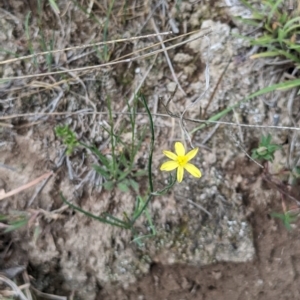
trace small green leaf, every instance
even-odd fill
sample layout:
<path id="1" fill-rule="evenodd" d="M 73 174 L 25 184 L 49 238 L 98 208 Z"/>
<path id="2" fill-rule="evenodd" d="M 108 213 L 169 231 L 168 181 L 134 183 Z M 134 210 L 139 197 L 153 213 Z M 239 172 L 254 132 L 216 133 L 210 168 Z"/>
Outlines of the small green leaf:
<path id="1" fill-rule="evenodd" d="M 300 21 L 300 17 L 298 17 L 300 16 L 296 17 L 286 22 L 283 28 L 286 29 L 290 28 L 292 25 L 292 24 Z"/>
<path id="2" fill-rule="evenodd" d="M 93 145 L 94 146 L 89 146 L 84 143 L 80 142 L 80 146 L 81 145 L 86 148 L 90 150 L 93 154 L 95 154 L 101 163 L 108 169 L 110 165 L 110 160 L 104 155 L 99 151 L 97 147 Z"/>
<path id="3" fill-rule="evenodd" d="M 295 223 L 293 222 L 297 221 L 297 215 L 296 215 L 291 212 L 287 212 L 285 213 L 271 213 L 271 217 L 280 219 L 283 223 L 286 228 L 286 229 L 290 231 L 292 229 L 291 224 L 291 223 Z"/>
<path id="4" fill-rule="evenodd" d="M 114 185 L 115 184 L 111 181 L 108 181 L 104 183 L 103 186 L 105 189 L 109 191 L 113 189 Z"/>
<path id="5" fill-rule="evenodd" d="M 104 178 L 109 179 L 109 177 L 110 177 L 108 172 L 104 169 L 102 168 L 98 165 L 93 165 L 93 169 L 99 174 L 104 177 Z"/>
<path id="6" fill-rule="evenodd" d="M 138 177 L 145 176 L 147 174 L 147 170 L 141 170 L 137 171 L 135 174 L 131 175 L 134 177 Z"/>
<path id="7" fill-rule="evenodd" d="M 124 181 L 125 182 L 121 182 L 117 184 L 117 188 L 118 187 L 120 191 L 124 192 L 128 192 L 129 190 L 129 188 L 126 182 Z"/>
<path id="8" fill-rule="evenodd" d="M 64 145 L 67 146 L 67 155 L 70 155 L 73 151 L 75 147 L 79 145 L 79 144 L 77 140 L 76 135 L 67 125 L 64 126 L 59 126 L 55 127 L 55 130 L 56 136 L 61 138 L 63 142 Z"/>
<path id="9" fill-rule="evenodd" d="M 253 7 L 255 6 L 253 6 L 246 0 L 241 0 L 242 3 L 253 12 L 259 12 Z"/>
<path id="10" fill-rule="evenodd" d="M 272 216 L 270 217 L 277 218 L 283 221 L 285 218 L 284 214 L 282 213 L 276 213 L 274 212 L 270 214 Z"/>
<path id="11" fill-rule="evenodd" d="M 60 11 L 55 1 L 56 0 L 48 0 L 51 7 L 57 14 L 60 14 Z"/>
<path id="12" fill-rule="evenodd" d="M 129 179 L 129 183 L 136 192 L 139 190 L 139 185 L 135 180 L 131 179 Z"/>
<path id="13" fill-rule="evenodd" d="M 2 215 L 0 215 L 0 221 L 4 221 L 8 219 L 8 216 Z"/>
<path id="14" fill-rule="evenodd" d="M 13 231 L 20 228 L 24 226 L 28 223 L 28 219 L 25 218 L 17 221 L 12 222 L 9 227 L 4 230 L 5 233 Z"/>
<path id="15" fill-rule="evenodd" d="M 260 159 L 269 161 L 273 161 L 274 159 L 274 152 L 280 149 L 281 147 L 280 145 L 274 144 L 270 144 L 271 142 L 272 137 L 269 133 L 267 136 L 262 136 L 261 139 L 259 146 L 257 149 L 253 149 L 252 152 L 252 158 L 255 159 Z"/>
<path id="16" fill-rule="evenodd" d="M 234 17 L 234 19 L 239 21 L 245 24 L 256 27 L 258 27 L 262 24 L 260 22 L 252 19 L 248 19 L 240 17 Z"/>

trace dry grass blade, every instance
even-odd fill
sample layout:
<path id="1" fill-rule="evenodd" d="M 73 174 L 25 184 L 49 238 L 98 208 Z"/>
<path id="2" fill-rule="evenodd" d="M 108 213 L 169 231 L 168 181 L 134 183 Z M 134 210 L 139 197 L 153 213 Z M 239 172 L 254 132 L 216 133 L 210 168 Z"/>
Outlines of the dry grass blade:
<path id="1" fill-rule="evenodd" d="M 147 38 L 154 37 L 158 35 L 167 35 L 173 33 L 169 31 L 170 32 L 165 32 L 146 35 L 141 36 L 122 39 L 113 40 L 111 41 L 101 42 L 89 44 L 78 46 L 69 47 L 61 49 L 56 49 L 54 50 L 41 52 L 29 55 L 16 58 L 8 59 L 9 60 L 0 61 L 0 65 L 14 62 L 31 58 L 43 55 L 49 54 L 53 54 L 66 51 L 73 50 L 77 50 L 92 47 L 110 44 L 124 42 Z"/>
<path id="2" fill-rule="evenodd" d="M 24 300 L 29 300 L 26 297 L 17 285 L 11 280 L 4 276 L 5 275 L 0 274 L 0 282 L 2 282 L 9 286 L 10 286 L 10 287 L 14 292 L 16 297 L 19 297 L 19 299 Z"/>
<path id="3" fill-rule="evenodd" d="M 73 72 L 88 71 L 102 68 L 115 65 L 122 63 L 126 63 L 134 61 L 139 59 L 143 59 L 165 51 L 178 47 L 203 37 L 210 33 L 209 31 L 202 36 L 198 36 L 178 43 L 167 47 L 164 49 L 157 50 L 138 56 L 130 58 L 124 59 L 123 58 L 155 47 L 162 44 L 161 43 L 157 43 L 145 48 L 140 49 L 125 56 L 121 57 L 114 61 L 97 65 L 87 66 L 89 67 L 83 67 L 71 69 L 67 71 L 57 71 L 26 75 L 22 76 L 11 77 L 7 77 L 0 79 L 3 81 L 31 78 L 47 76 L 52 75 L 63 74 L 67 73 L 71 71 Z M 167 40 L 165 42 L 172 40 L 177 39 L 182 36 L 180 36 Z M 184 35 L 190 35 L 194 32 L 190 32 Z"/>
<path id="4" fill-rule="evenodd" d="M 6 198 L 14 195 L 37 184 L 41 181 L 48 178 L 49 177 L 53 175 L 53 171 L 46 173 L 32 181 L 7 193 L 6 194 L 4 190 L 0 190 L 0 200 L 2 200 Z"/>
<path id="5" fill-rule="evenodd" d="M 67 300 L 67 297 L 63 296 L 59 296 L 45 293 L 39 291 L 33 287 L 31 285 L 31 290 L 39 297 L 43 299 L 58 300 Z"/>
<path id="6" fill-rule="evenodd" d="M 229 126 L 239 126 L 249 128 L 265 129 L 284 130 L 300 131 L 300 127 L 286 126 L 266 125 L 262 125 L 238 123 L 222 121 L 216 121 L 200 119 L 188 118 L 183 118 L 184 121 L 188 121 L 196 123 L 209 124 L 217 124 Z M 94 112 L 88 109 L 72 112 L 64 112 L 42 113 L 37 113 L 39 112 L 33 113 L 17 114 L 6 116 L 0 117 L 0 120 L 8 120 L 22 117 L 26 117 L 38 115 L 53 116 L 69 116 L 82 115 L 80 114 L 87 115 L 107 115 L 107 112 Z M 158 113 L 152 115 L 156 117 L 168 118 L 171 116 L 168 114 L 162 114 Z M 116 115 L 129 114 L 125 112 L 120 112 L 115 111 L 111 112 Z M 146 113 L 138 113 L 142 115 Z M 123 110 L 126 111 L 126 109 Z"/>
<path id="7" fill-rule="evenodd" d="M 131 105 L 136 96 L 138 92 L 142 86 L 148 75 L 153 67 L 157 57 L 157 55 L 156 55 L 153 61 L 146 71 L 139 83 L 137 88 L 136 88 L 128 102 L 129 105 Z M 120 125 L 121 119 L 118 119 L 118 120 L 115 125 L 115 129 L 116 128 Z M 128 111 L 128 106 L 125 106 L 122 111 L 122 114 L 126 113 L 127 109 Z"/>
<path id="8" fill-rule="evenodd" d="M 187 95 L 181 86 L 178 80 L 173 67 L 172 63 L 166 50 L 166 46 L 164 44 L 163 40 L 159 34 L 157 37 L 161 44 L 161 47 L 164 51 L 165 56 L 170 70 L 173 78 L 180 90 L 183 94 L 185 96 Z M 153 18 L 152 17 L 151 22 L 153 27 L 156 32 L 157 33 L 158 33 L 158 29 L 155 22 Z"/>
<path id="9" fill-rule="evenodd" d="M 209 217 L 210 218 L 212 218 L 212 214 L 209 212 L 203 207 L 199 204 L 194 202 L 195 201 L 193 201 L 189 199 L 187 199 L 187 203 L 188 202 L 193 205 L 195 206 L 206 213 Z"/>
<path id="10" fill-rule="evenodd" d="M 180 126 L 188 141 L 192 148 L 194 148 L 191 137 L 185 126 L 184 121 L 184 116 L 187 110 L 188 110 L 199 102 L 204 96 L 208 90 L 210 85 L 210 75 L 209 71 L 210 71 L 209 65 L 210 61 L 210 50 L 211 46 L 210 44 L 210 40 L 206 35 L 204 36 L 208 41 L 208 46 L 206 63 L 205 74 L 205 80 L 206 84 L 205 85 L 205 89 L 196 100 L 189 104 L 184 110 L 181 114 L 179 118 L 180 120 Z"/>

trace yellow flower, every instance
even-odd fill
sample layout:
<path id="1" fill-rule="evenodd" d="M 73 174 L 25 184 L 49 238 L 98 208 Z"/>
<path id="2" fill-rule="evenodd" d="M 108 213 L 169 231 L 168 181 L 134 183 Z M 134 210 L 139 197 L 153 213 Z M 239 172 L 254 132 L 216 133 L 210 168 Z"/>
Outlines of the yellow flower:
<path id="1" fill-rule="evenodd" d="M 162 164 L 160 168 L 161 171 L 171 171 L 177 168 L 177 181 L 180 182 L 182 181 L 184 173 L 184 169 L 188 171 L 191 175 L 199 179 L 202 175 L 200 170 L 192 164 L 188 162 L 193 158 L 194 158 L 198 151 L 198 147 L 185 154 L 185 149 L 182 143 L 180 142 L 176 142 L 175 145 L 175 150 L 176 154 L 172 152 L 168 151 L 163 151 L 164 155 L 165 155 L 172 160 L 168 161 Z"/>

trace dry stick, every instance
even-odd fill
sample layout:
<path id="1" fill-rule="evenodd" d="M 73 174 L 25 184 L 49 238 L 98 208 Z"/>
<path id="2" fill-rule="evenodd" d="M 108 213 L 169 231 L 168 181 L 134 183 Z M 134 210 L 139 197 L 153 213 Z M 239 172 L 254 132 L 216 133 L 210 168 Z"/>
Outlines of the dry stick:
<path id="1" fill-rule="evenodd" d="M 299 137 L 298 133 L 294 131 L 292 135 L 292 137 L 289 144 L 289 153 L 287 162 L 288 166 L 291 170 L 296 166 L 299 165 L 296 163 L 298 163 L 297 161 L 293 161 L 292 156 L 292 152 L 293 154 L 296 144 L 297 146 L 298 137 Z"/>
<path id="2" fill-rule="evenodd" d="M 77 49 L 78 48 L 79 49 L 83 47 L 92 47 L 99 44 L 103 43 L 104 44 L 108 44 L 121 41 L 135 40 L 139 37 L 131 37 L 133 38 L 128 38 L 120 40 L 116 40 L 104 42 L 102 42 L 94 44 L 88 44 L 81 46 L 76 46 L 68 48 L 52 50 L 35 54 L 21 57 L 4 61 L 0 62 L 0 65 L 3 64 L 10 62 L 13 60 L 20 60 L 36 56 L 36 55 L 40 55 L 59 52 L 67 50 Z M 156 43 L 156 44 L 151 45 L 137 50 L 122 56 L 112 61 L 114 62 L 134 54 L 136 54 L 140 52 L 145 51 L 160 45 L 160 43 Z M 199 32 L 199 30 L 193 30 L 195 31 L 188 32 L 179 36 L 176 36 L 168 39 L 164 41 L 166 42 L 170 42 L 177 39 L 192 35 L 193 34 Z M 182 44 L 189 42 L 197 39 L 203 37 L 201 36 L 187 41 Z M 156 36 L 156 34 L 152 34 L 148 35 L 142 37 L 147 37 Z M 177 47 L 175 46 L 180 45 L 183 43 L 181 43 L 173 45 L 173 47 Z M 164 34 L 170 34 L 173 32 L 164 32 L 166 33 L 161 33 Z M 210 28 L 204 28 L 200 30 L 207 30 Z M 212 33 L 210 29 L 206 34 Z M 156 51 L 155 53 L 155 51 L 151 53 L 154 54 L 158 51 Z M 159 51 L 157 52 L 161 52 L 163 51 Z"/>
<path id="3" fill-rule="evenodd" d="M 179 32 L 179 30 L 175 21 L 170 12 L 169 6 L 166 0 L 162 0 L 162 5 L 165 10 L 167 10 L 167 15 L 169 19 L 169 22 L 168 22 L 174 34 L 178 34 Z"/>
<path id="4" fill-rule="evenodd" d="M 260 87 L 260 89 L 262 89 L 267 86 L 271 86 L 272 85 L 276 83 L 274 82 L 283 82 L 281 76 L 282 78 L 283 74 L 282 72 L 276 79 L 276 76 L 272 76 L 269 82 L 267 84 L 264 80 L 264 74 L 265 73 L 261 72 L 259 81 Z M 264 103 L 269 106 L 273 106 L 274 108 L 274 102 L 275 104 L 277 103 L 279 94 L 274 98 L 276 99 L 271 102 L 273 103 L 268 102 L 266 99 L 267 94 L 263 95 L 262 94 L 261 98 Z M 273 95 L 274 93 L 274 91 L 273 90 L 270 94 L 272 99 L 274 99 Z"/>
<path id="5" fill-rule="evenodd" d="M 4 13 L 8 16 L 13 20 L 14 20 L 15 24 L 19 24 L 22 23 L 18 18 L 9 12 L 1 8 L 0 7 L 0 11 Z"/>
<path id="6" fill-rule="evenodd" d="M 67 65 L 69 65 L 69 63 L 83 57 L 92 53 L 96 52 L 96 51 L 95 47 L 93 50 L 86 52 L 83 51 L 86 49 L 82 48 L 80 52 L 79 50 L 78 53 L 74 53 L 74 55 L 67 59 L 66 64 Z M 90 36 L 85 44 L 86 45 L 91 43 L 95 37 L 96 35 L 96 33 L 92 31 L 92 35 Z M 57 64 L 58 66 L 58 63 Z"/>
<path id="7" fill-rule="evenodd" d="M 0 122 L 0 128 L 1 126 L 4 127 L 12 128 L 15 127 L 11 124 L 4 123 Z"/>
<path id="8" fill-rule="evenodd" d="M 221 124 L 216 124 L 209 134 L 202 140 L 201 145 L 203 145 L 207 143 L 215 133 L 219 127 L 220 125 Z"/>
<path id="9" fill-rule="evenodd" d="M 221 76 L 220 76 L 216 85 L 211 96 L 210 97 L 208 102 L 205 108 L 204 107 L 203 117 L 206 118 L 206 114 L 209 107 L 212 101 L 219 86 L 231 62 L 231 57 L 229 61 L 222 72 Z"/>
<path id="10" fill-rule="evenodd" d="M 244 140 L 242 131 L 238 117 L 237 113 L 236 113 L 235 109 L 233 109 L 233 113 L 236 120 L 237 125 L 238 123 L 238 127 L 240 138 L 240 140 L 243 144 L 244 142 Z"/>
<path id="11" fill-rule="evenodd" d="M 15 292 L 15 296 L 19 297 L 22 300 L 29 300 L 26 297 L 17 285 L 11 280 L 5 277 L 4 275 L 0 274 L 0 283 L 1 281 L 3 282 L 9 286 L 10 286 L 11 289 Z"/>
<path id="12" fill-rule="evenodd" d="M 83 81 L 75 74 L 69 70 L 62 67 L 61 68 L 61 69 L 67 71 L 69 75 L 78 81 L 79 81 L 79 82 L 83 88 L 85 92 L 85 99 L 87 104 L 89 103 L 93 108 L 95 112 L 96 110 L 96 105 L 90 100 L 87 89 Z M 94 121 L 95 117 L 94 115 L 93 121 Z"/>
<path id="13" fill-rule="evenodd" d="M 50 177 L 51 176 L 47 177 L 45 181 L 41 184 L 41 186 L 37 188 L 34 194 L 29 201 L 26 207 L 28 208 L 28 206 L 29 208 L 37 196 L 48 182 L 50 178 Z"/>
<path id="14" fill-rule="evenodd" d="M 27 87 L 25 88 L 43 88 L 35 91 L 20 93 L 22 94 L 15 97 L 12 97 L 5 100 L 0 100 L 0 103 L 3 103 L 15 100 L 20 100 L 20 99 L 25 97 L 29 97 L 35 94 L 36 94 L 55 88 L 61 89 L 60 85 L 67 82 L 68 82 L 71 86 L 72 82 L 76 83 L 75 79 L 71 78 L 69 78 L 50 84 L 44 82 L 42 83 L 38 81 L 33 81 L 25 86 Z M 12 89 L 6 92 L 16 92 L 21 90 L 24 89 L 24 86 L 18 88 Z"/>
<path id="15" fill-rule="evenodd" d="M 52 54 L 65 51 L 74 50 L 91 47 L 122 42 L 132 41 L 140 39 L 148 38 L 153 37 L 159 35 L 167 35 L 173 33 L 169 31 L 168 32 L 164 32 L 156 34 L 152 34 L 141 36 L 114 40 L 110 41 L 87 44 L 79 46 L 68 47 L 66 48 L 53 50 L 42 52 L 37 53 L 21 57 L 10 59 L 4 61 L 0 61 L 0 65 L 10 63 L 21 60 L 23 60 L 42 55 L 44 55 L 52 53 Z"/>
<path id="16" fill-rule="evenodd" d="M 32 286 L 31 287 L 31 288 L 35 294 L 39 297 L 44 299 L 57 300 L 67 300 L 67 297 L 63 296 L 60 296 L 49 294 L 42 292 L 41 292 Z"/>
<path id="17" fill-rule="evenodd" d="M 66 156 L 66 162 L 69 178 L 72 182 L 74 180 L 74 176 L 72 166 L 70 160 L 68 156 Z"/>
<path id="18" fill-rule="evenodd" d="M 236 144 L 249 159 L 256 164 L 261 168 L 264 169 L 264 166 L 262 165 L 250 156 L 247 152 L 242 146 L 240 142 L 235 140 Z"/>
<path id="19" fill-rule="evenodd" d="M 149 53 L 141 55 L 142 56 L 125 59 L 113 61 L 106 63 L 86 67 L 82 67 L 68 70 L 74 72 L 94 70 L 100 68 L 111 66 L 121 63 L 126 63 L 134 61 L 140 59 L 149 57 L 162 52 L 185 44 L 200 38 L 203 36 L 197 36 L 199 37 L 192 38 L 190 39 L 165 48 L 165 50 L 162 49 L 153 51 Z M 0 79 L 3 81 L 31 78 L 38 77 L 48 76 L 49 75 L 62 74 L 69 73 L 66 71 L 55 71 L 51 72 L 37 74 L 33 74 L 20 76 L 12 77 L 7 77 Z M 160 45 L 160 43 L 158 43 L 151 46 L 143 48 L 143 49 L 133 52 L 133 55 L 134 54 L 147 49 L 155 47 L 156 45 Z M 131 55 L 132 53 L 130 53 L 130 54 L 123 56 L 123 57 Z"/>
<path id="20" fill-rule="evenodd" d="M 279 185 L 280 184 L 278 184 L 271 179 L 270 180 L 268 174 L 265 174 L 262 178 L 270 184 L 274 186 L 275 186 L 276 189 L 281 193 L 289 198 L 293 200 L 300 206 L 300 201 L 288 193 L 283 190 Z"/>
<path id="21" fill-rule="evenodd" d="M 64 95 L 64 91 L 59 87 L 56 87 L 57 90 L 59 90 L 59 93 L 56 98 L 53 99 L 50 103 L 43 111 L 49 110 L 50 113 L 52 113 L 56 108 L 60 100 L 63 96 Z M 41 117 L 36 116 L 33 120 L 34 122 L 38 121 Z"/>
<path id="22" fill-rule="evenodd" d="M 155 62 L 157 57 L 157 54 L 156 54 L 152 63 L 146 71 L 138 86 L 135 90 L 128 102 L 128 104 L 123 108 L 122 113 L 123 114 L 128 110 L 128 106 L 129 105 L 131 105 L 134 99 L 138 93 L 138 92 L 142 86 L 149 73 L 154 65 Z M 115 124 L 114 127 L 115 128 L 117 128 L 119 125 L 121 121 L 120 117 Z"/>
<path id="23" fill-rule="evenodd" d="M 161 4 L 162 3 L 158 2 L 151 11 L 146 18 L 146 19 L 140 27 L 137 32 L 138 35 L 143 29 L 149 21 L 153 16 L 156 10 Z"/>
<path id="24" fill-rule="evenodd" d="M 30 281 L 27 271 L 26 271 L 21 274 L 24 276 L 22 276 L 25 283 L 25 293 L 27 297 L 28 300 L 33 300 L 30 290 Z"/>
<path id="25" fill-rule="evenodd" d="M 160 35 L 157 36 L 157 37 L 160 42 L 161 46 L 162 50 L 163 49 L 168 65 L 170 70 L 172 74 L 172 76 L 177 85 L 185 97 L 187 95 L 181 86 L 178 80 L 176 75 L 172 64 L 166 49 L 167 49 L 164 44 L 162 39 Z M 157 34 L 159 32 L 155 22 L 153 18 L 151 18 L 151 22 L 154 29 Z"/>
<path id="26" fill-rule="evenodd" d="M 152 111 L 153 118 L 153 122 L 155 122 L 157 117 L 156 116 L 158 109 L 158 99 L 159 99 L 157 95 L 155 93 L 154 97 L 153 112 Z"/>
<path id="27" fill-rule="evenodd" d="M 209 73 L 209 63 L 210 57 L 209 53 L 210 49 L 210 39 L 206 36 L 204 37 L 208 39 L 207 62 L 206 60 L 205 78 L 206 84 L 206 85 L 205 89 L 196 100 L 188 105 L 184 110 L 180 116 L 180 126 L 182 130 L 187 138 L 190 144 L 191 148 L 194 148 L 191 137 L 190 136 L 184 124 L 184 115 L 189 108 L 190 108 L 199 102 L 206 93 L 208 91 L 209 87 L 210 80 Z"/>
<path id="28" fill-rule="evenodd" d="M 81 53 L 75 56 L 70 58 L 67 62 L 67 64 L 69 64 L 74 61 L 78 59 L 80 59 L 91 54 L 96 52 L 96 50 L 92 50 L 88 52 Z"/>
<path id="29" fill-rule="evenodd" d="M 2 189 L 1 191 L 0 189 L 0 200 L 2 200 L 6 198 L 14 195 L 37 184 L 41 181 L 48 178 L 49 177 L 53 175 L 53 171 L 46 173 L 30 182 L 7 193 Z"/>
<path id="30" fill-rule="evenodd" d="M 2 65 L 25 59 L 31 58 L 42 55 L 51 54 L 67 51 L 80 49 L 92 47 L 104 45 L 118 43 L 132 41 L 156 36 L 158 34 L 152 33 L 154 34 L 149 34 L 141 36 L 131 37 L 132 38 L 121 39 L 103 42 L 100 42 L 91 44 L 87 44 L 80 46 L 76 46 L 60 49 L 51 50 L 37 53 L 24 56 L 15 58 L 8 59 L 3 61 L 0 61 L 0 65 Z M 167 35 L 173 33 L 170 31 L 166 31 L 168 32 L 163 32 L 159 33 L 159 35 Z M 190 32 L 194 34 L 194 31 Z"/>
<path id="31" fill-rule="evenodd" d="M 90 14 L 94 4 L 94 0 L 90 0 L 90 2 L 87 9 L 87 16 L 90 17 Z"/>
<path id="32" fill-rule="evenodd" d="M 196 123 L 207 123 L 224 125 L 233 126 L 239 126 L 249 128 L 260 128 L 265 129 L 263 128 L 282 130 L 291 130 L 300 131 L 300 127 L 279 126 L 271 125 L 257 125 L 245 124 L 241 123 L 239 124 L 231 122 L 221 121 L 216 121 L 200 119 L 188 118 L 183 118 L 184 121 L 190 121 Z M 64 116 L 68 115 L 68 116 L 84 114 L 87 115 L 91 114 L 102 115 L 106 115 L 109 113 L 105 112 L 95 112 L 85 109 L 75 112 L 64 112 L 42 113 L 33 113 L 17 114 L 6 116 L 0 117 L 0 120 L 8 120 L 16 118 L 32 116 L 37 115 L 45 115 L 60 116 Z M 167 114 L 160 114 L 158 113 L 154 115 L 156 116 L 168 118 L 171 116 Z M 113 112 L 115 111 L 111 112 L 116 115 L 128 114 L 130 113 L 122 112 Z M 137 113 L 141 115 L 146 115 L 146 113 Z M 14 126 L 14 128 L 18 128 L 20 127 Z"/>
<path id="33" fill-rule="evenodd" d="M 236 121 L 237 122 L 240 136 L 240 142 L 239 140 L 235 140 L 236 144 L 248 158 L 256 164 L 261 168 L 264 169 L 264 167 L 254 159 L 250 156 L 241 144 L 242 143 L 244 143 L 243 135 L 242 133 L 241 126 L 239 122 L 238 117 L 234 108 L 233 111 Z"/>
<path id="34" fill-rule="evenodd" d="M 189 199 L 187 199 L 187 203 L 188 202 L 197 207 L 201 210 L 205 212 L 211 219 L 212 215 L 210 212 L 209 212 L 199 204 L 196 203 Z"/>
<path id="35" fill-rule="evenodd" d="M 294 126 L 296 126 L 296 122 L 293 117 L 293 104 L 296 97 L 298 93 L 299 89 L 300 88 L 294 88 L 291 92 L 288 99 L 287 110 L 288 108 L 288 114 Z"/>

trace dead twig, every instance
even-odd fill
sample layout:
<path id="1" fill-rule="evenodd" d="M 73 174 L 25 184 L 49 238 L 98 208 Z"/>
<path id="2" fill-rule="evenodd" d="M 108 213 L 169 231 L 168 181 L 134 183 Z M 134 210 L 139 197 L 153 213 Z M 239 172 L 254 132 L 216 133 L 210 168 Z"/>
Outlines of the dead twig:
<path id="1" fill-rule="evenodd" d="M 33 186 L 37 184 L 41 181 L 48 178 L 49 177 L 53 175 L 53 171 L 46 173 L 30 182 L 19 187 L 7 193 L 2 189 L 1 191 L 0 189 L 0 200 L 2 200 L 9 197 L 19 193 L 20 192 Z"/>
<path id="2" fill-rule="evenodd" d="M 143 48 L 129 54 L 121 57 L 114 61 L 109 62 L 101 64 L 84 67 L 75 68 L 68 71 L 62 71 L 64 70 L 59 71 L 45 72 L 47 73 L 30 74 L 21 76 L 7 77 L 1 79 L 4 81 L 16 80 L 30 78 L 47 76 L 52 75 L 63 74 L 67 73 L 71 71 L 74 72 L 89 71 L 110 66 L 111 66 L 122 63 L 126 63 L 134 61 L 139 59 L 143 59 L 154 55 L 180 46 L 200 38 L 203 36 L 197 36 L 197 37 L 186 40 L 170 46 L 163 49 L 156 50 L 142 55 L 130 58 L 124 59 L 123 58 L 154 47 L 160 45 L 161 43 L 154 44 L 148 47 Z M 179 38 L 180 37 L 176 37 L 165 41 L 166 42 L 175 39 Z M 191 33 L 192 32 L 187 33 L 190 35 Z M 206 33 L 207 34 L 211 32 Z M 1 61 L 0 64 L 1 66 Z"/>
<path id="3" fill-rule="evenodd" d="M 58 296 L 41 292 L 33 287 L 32 285 L 31 287 L 30 287 L 33 292 L 39 297 L 44 299 L 57 300 L 67 300 L 67 297 L 63 296 Z"/>
<path id="4" fill-rule="evenodd" d="M 212 218 L 212 214 L 209 212 L 199 204 L 198 204 L 193 201 L 189 199 L 187 199 L 187 203 L 188 202 L 193 205 L 195 206 L 206 213 L 209 217 L 210 218 Z"/>
<path id="5" fill-rule="evenodd" d="M 27 208 L 30 207 L 33 202 L 37 196 L 42 190 L 48 182 L 50 178 L 50 177 L 51 176 L 47 177 L 44 181 L 40 186 L 40 187 L 37 188 L 34 194 L 29 201 L 27 205 Z"/>
<path id="6" fill-rule="evenodd" d="M 206 62 L 205 75 L 205 80 L 206 84 L 205 89 L 196 100 L 188 105 L 181 114 L 180 117 L 180 126 L 185 135 L 188 140 L 191 147 L 194 148 L 191 137 L 186 128 L 184 122 L 184 116 L 187 110 L 198 103 L 206 93 L 208 91 L 210 83 L 209 65 L 210 57 L 210 40 L 206 35 L 205 38 L 207 38 L 208 42 L 207 58 Z"/>
<path id="7" fill-rule="evenodd" d="M 87 44 L 79 46 L 67 47 L 67 48 L 51 50 L 49 51 L 41 52 L 29 55 L 16 58 L 8 59 L 9 60 L 0 61 L 0 65 L 5 64 L 7 64 L 21 60 L 24 60 L 42 55 L 60 53 L 58 52 L 63 52 L 71 50 L 76 50 L 90 47 L 94 47 L 102 45 L 112 44 L 122 42 L 134 41 L 135 40 L 153 37 L 157 35 L 157 34 L 148 34 L 150 35 L 145 35 L 141 36 L 122 39 L 119 39 L 110 41 Z M 159 35 L 167 35 L 173 32 L 168 31 L 170 32 L 165 32 L 159 33 Z"/>
<path id="8" fill-rule="evenodd" d="M 0 275 L 0 282 L 2 282 L 9 286 L 14 292 L 14 295 L 20 299 L 21 300 L 28 300 L 21 290 L 20 289 L 13 281 L 9 279 L 5 276 L 1 274 Z"/>
<path id="9" fill-rule="evenodd" d="M 300 127 L 286 126 L 269 125 L 247 124 L 242 123 L 238 124 L 233 122 L 221 121 L 216 121 L 200 119 L 188 118 L 183 118 L 184 121 L 189 121 L 194 123 L 207 124 L 217 124 L 229 126 L 239 126 L 248 128 L 259 129 L 264 129 L 285 130 L 289 130 L 300 131 Z M 16 114 L 5 116 L 0 117 L 0 120 L 5 120 L 24 117 L 27 117 L 41 114 L 41 115 L 64 116 L 80 115 L 82 114 L 87 115 L 91 114 L 102 115 L 107 115 L 107 112 L 94 112 L 88 109 L 83 109 L 83 110 L 72 112 L 62 112 L 44 113 L 40 113 L 36 112 L 34 113 Z M 171 116 L 168 114 L 162 114 L 158 113 L 153 116 L 158 116 L 164 118 L 168 118 Z M 116 115 L 124 115 L 128 114 L 125 108 L 125 112 L 119 112 L 113 111 L 112 113 Z M 137 113 L 140 115 L 146 115 L 146 113 Z M 175 114 L 172 115 L 176 118 L 180 117 Z"/>
<path id="10" fill-rule="evenodd" d="M 176 75 L 172 64 L 168 54 L 166 46 L 165 46 L 161 36 L 159 35 L 157 35 L 157 37 L 160 42 L 161 48 L 162 48 L 164 53 L 170 70 L 173 78 L 176 83 L 178 86 L 180 90 L 183 94 L 185 96 L 187 95 L 181 86 Z M 151 19 L 151 23 L 156 33 L 158 34 L 159 32 L 155 22 L 153 18 Z"/>

